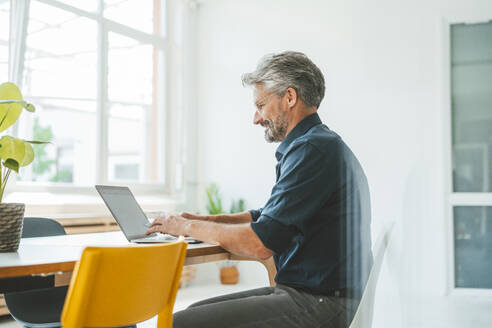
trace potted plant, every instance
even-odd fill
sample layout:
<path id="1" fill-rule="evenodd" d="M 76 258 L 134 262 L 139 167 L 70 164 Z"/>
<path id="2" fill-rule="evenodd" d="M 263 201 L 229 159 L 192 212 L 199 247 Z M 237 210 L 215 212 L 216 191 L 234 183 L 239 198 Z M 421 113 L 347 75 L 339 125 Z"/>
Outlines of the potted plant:
<path id="1" fill-rule="evenodd" d="M 222 198 L 220 194 L 218 186 L 215 184 L 211 184 L 206 190 L 207 199 L 207 203 L 206 207 L 209 214 L 211 215 L 215 215 L 224 213 L 222 206 Z M 220 279 L 222 284 L 237 284 L 239 279 L 239 272 L 237 268 L 237 262 L 235 261 L 225 260 L 220 265 Z M 245 202 L 242 198 L 237 201 L 232 200 L 232 201 L 229 213 L 234 213 L 243 212 L 245 209 Z"/>
<path id="2" fill-rule="evenodd" d="M 8 135 L 5 135 L 0 138 L 0 252 L 12 252 L 18 249 L 22 228 L 25 205 L 21 203 L 4 203 L 3 198 L 6 186 L 12 171 L 18 173 L 20 167 L 28 165 L 34 160 L 34 152 L 31 144 L 40 144 L 44 142 L 22 140 Z M 23 109 L 25 109 L 30 112 L 35 112 L 35 107 L 31 104 L 25 102 L 19 89 L 14 83 L 8 82 L 0 85 L 0 132 L 4 131 L 13 125 L 18 119 Z"/>

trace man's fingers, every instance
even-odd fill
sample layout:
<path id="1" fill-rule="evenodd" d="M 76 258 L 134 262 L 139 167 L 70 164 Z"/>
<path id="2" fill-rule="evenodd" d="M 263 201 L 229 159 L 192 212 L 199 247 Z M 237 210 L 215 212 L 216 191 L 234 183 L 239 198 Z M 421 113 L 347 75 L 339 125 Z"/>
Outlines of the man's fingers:
<path id="1" fill-rule="evenodd" d="M 146 231 L 147 236 L 149 234 L 161 232 L 161 233 L 165 233 L 164 232 L 162 229 L 162 224 L 161 226 L 157 226 L 151 227 Z"/>
<path id="2" fill-rule="evenodd" d="M 157 218 L 148 226 L 151 228 L 157 226 L 164 224 L 163 223 L 161 218 Z"/>

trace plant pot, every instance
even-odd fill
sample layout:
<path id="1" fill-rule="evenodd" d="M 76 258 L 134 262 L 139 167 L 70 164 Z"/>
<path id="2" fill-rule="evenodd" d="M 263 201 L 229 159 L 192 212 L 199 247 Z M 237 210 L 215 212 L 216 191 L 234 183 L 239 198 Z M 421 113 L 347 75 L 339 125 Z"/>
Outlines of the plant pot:
<path id="1" fill-rule="evenodd" d="M 220 268 L 220 279 L 222 284 L 237 284 L 239 279 L 239 274 L 238 270 L 236 266 L 229 266 L 225 267 Z"/>
<path id="2" fill-rule="evenodd" d="M 24 213 L 25 205 L 20 203 L 0 203 L 0 252 L 14 252 L 18 249 L 22 231 Z"/>

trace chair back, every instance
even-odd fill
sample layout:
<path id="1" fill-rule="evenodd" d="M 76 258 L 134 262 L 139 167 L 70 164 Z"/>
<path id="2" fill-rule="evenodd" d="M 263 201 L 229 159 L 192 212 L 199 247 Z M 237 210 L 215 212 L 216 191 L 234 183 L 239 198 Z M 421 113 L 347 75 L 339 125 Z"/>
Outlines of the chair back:
<path id="1" fill-rule="evenodd" d="M 0 289 L 5 293 L 5 300 L 9 308 L 14 312 L 19 306 L 15 304 L 26 302 L 26 298 L 16 292 L 32 289 L 50 288 L 54 286 L 54 275 L 50 275 L 45 277 L 39 276 L 31 276 L 15 277 L 0 279 Z M 42 237 L 47 236 L 65 235 L 66 233 L 62 225 L 58 222 L 49 218 L 29 217 L 24 217 L 22 233 L 22 238 Z"/>
<path id="2" fill-rule="evenodd" d="M 77 264 L 74 271 L 63 310 L 61 319 L 63 327 L 115 327 L 132 325 L 149 319 L 158 314 L 157 328 L 172 328 L 172 313 L 186 252 L 187 243 L 181 240 L 173 243 L 146 246 L 110 247 L 88 247 L 84 250 L 80 260 Z"/>
<path id="3" fill-rule="evenodd" d="M 384 231 L 383 235 L 378 238 L 375 245 L 375 255 L 373 265 L 371 269 L 367 283 L 360 302 L 354 317 L 349 327 L 350 328 L 368 328 L 372 326 L 373 312 L 376 287 L 381 269 L 384 256 L 388 246 L 394 224 L 393 222 L 386 231 Z"/>
<path id="4" fill-rule="evenodd" d="M 26 238 L 41 237 L 50 236 L 65 235 L 66 233 L 62 225 L 58 222 L 52 219 L 36 217 L 24 217 L 22 234 L 22 238 Z"/>

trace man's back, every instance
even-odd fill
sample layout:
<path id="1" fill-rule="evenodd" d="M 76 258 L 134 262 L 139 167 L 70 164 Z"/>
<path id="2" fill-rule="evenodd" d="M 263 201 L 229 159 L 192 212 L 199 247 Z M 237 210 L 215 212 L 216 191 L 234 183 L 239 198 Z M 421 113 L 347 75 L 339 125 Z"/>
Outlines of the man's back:
<path id="1" fill-rule="evenodd" d="M 370 203 L 367 179 L 358 161 L 348 147 L 338 135 L 322 124 L 317 114 L 313 114 L 298 124 L 281 144 L 277 151 L 277 180 L 269 200 L 263 209 L 252 213 L 254 221 L 252 227 L 266 245 L 275 251 L 274 257 L 278 271 L 276 279 L 277 283 L 305 290 L 315 294 L 329 294 L 334 290 L 345 289 L 357 296 L 361 294 L 367 280 L 372 262 L 370 232 Z"/>

